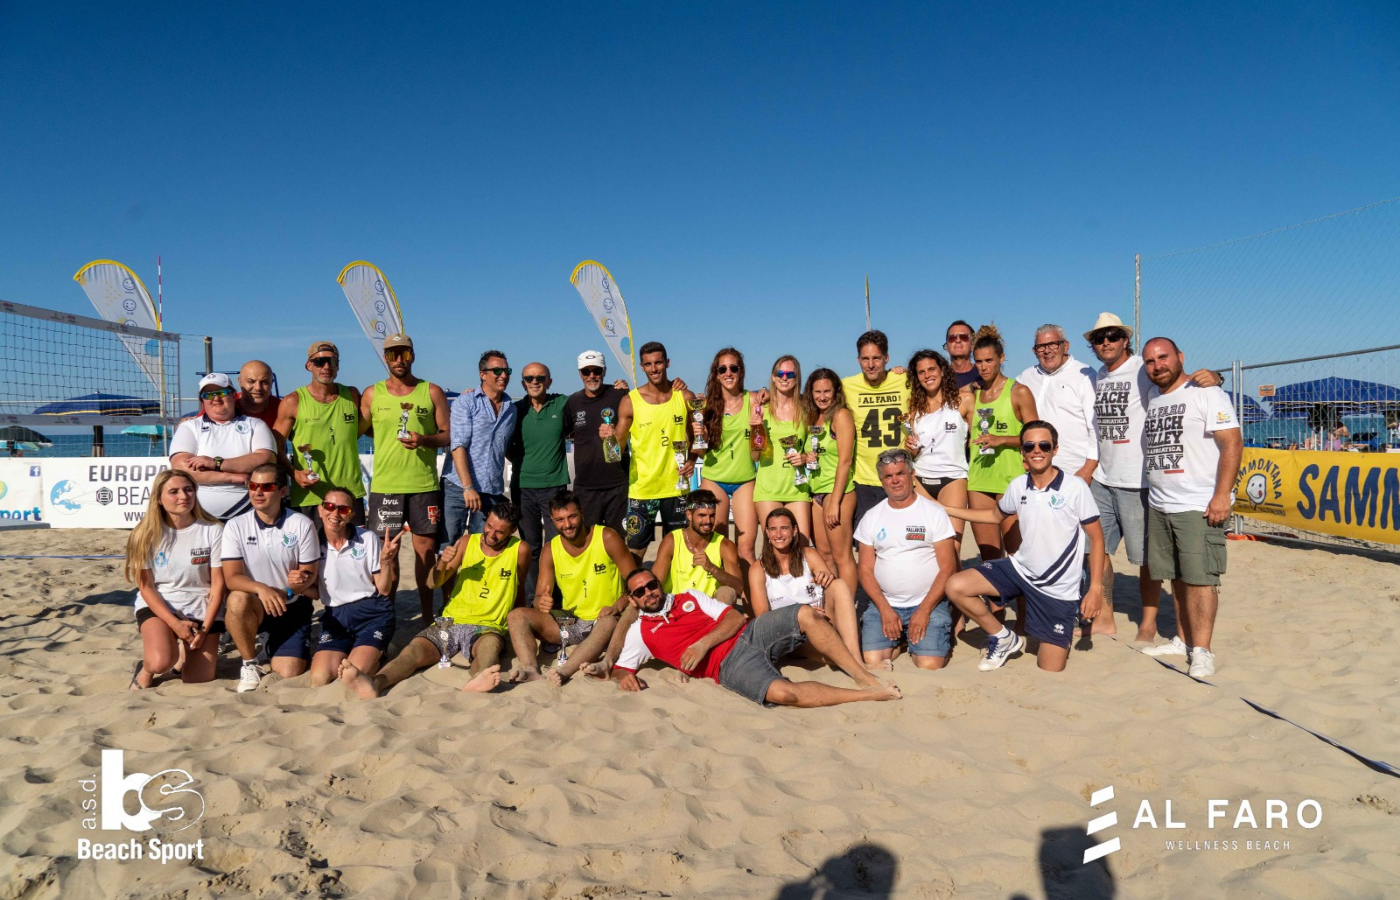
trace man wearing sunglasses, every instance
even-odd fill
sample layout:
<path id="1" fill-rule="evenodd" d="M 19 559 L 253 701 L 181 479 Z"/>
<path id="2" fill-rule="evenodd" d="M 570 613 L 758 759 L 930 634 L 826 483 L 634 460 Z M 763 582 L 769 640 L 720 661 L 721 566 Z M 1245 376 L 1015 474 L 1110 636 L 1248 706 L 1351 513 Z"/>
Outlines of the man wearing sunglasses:
<path id="1" fill-rule="evenodd" d="M 750 620 L 741 611 L 697 591 L 668 594 L 649 570 L 637 567 L 626 578 L 627 599 L 639 612 L 638 620 L 628 630 L 622 651 L 610 674 L 620 690 L 634 692 L 647 688 L 636 672 L 648 659 L 659 659 L 691 678 L 707 678 L 730 690 L 764 706 L 825 707 L 851 702 L 895 700 L 903 697 L 898 687 L 874 677 L 848 650 L 837 632 L 819 608 L 805 604 L 789 605 Z M 775 663 L 807 643 L 856 682 L 857 688 L 842 688 L 814 681 L 795 682 L 783 677 Z"/>
<path id="2" fill-rule="evenodd" d="M 453 544 L 465 533 L 481 534 L 486 515 L 494 505 L 505 500 L 504 466 L 507 446 L 514 432 L 517 410 L 506 391 L 512 371 L 503 352 L 489 349 L 480 355 L 478 365 L 480 389 L 464 392 L 452 401 L 450 421 L 450 463 L 444 470 L 443 482 L 446 510 L 442 538 Z"/>
<path id="3" fill-rule="evenodd" d="M 274 462 L 257 466 L 248 477 L 248 492 L 252 509 L 230 520 L 225 526 L 222 543 L 225 581 L 228 591 L 225 623 L 242 659 L 238 692 L 252 691 L 258 688 L 262 673 L 257 665 L 257 633 L 266 632 L 272 672 L 286 678 L 306 673 L 310 656 L 309 639 L 314 597 L 318 596 L 317 567 L 321 552 L 315 529 L 308 517 L 284 507 L 285 474 Z"/>
<path id="4" fill-rule="evenodd" d="M 960 319 L 950 324 L 945 333 L 945 349 L 959 389 L 969 385 L 978 380 L 978 374 L 972 359 L 974 330 L 970 324 Z"/>
<path id="5" fill-rule="evenodd" d="M 276 461 L 276 443 L 271 430 L 260 419 L 250 418 L 237 412 L 233 384 L 225 373 L 211 372 L 202 377 L 198 388 L 203 410 L 202 414 L 179 423 L 171 442 L 170 467 L 188 472 L 197 484 L 197 495 L 201 506 L 209 513 L 225 521 L 250 509 L 247 485 L 249 475 L 257 466 Z"/>
<path id="6" fill-rule="evenodd" d="M 736 544 L 715 529 L 718 501 L 712 492 L 701 489 L 686 495 L 686 527 L 667 533 L 660 544 L 651 570 L 663 573 L 663 588 L 671 593 L 695 590 L 729 605 L 736 604 L 744 588 Z"/>
<path id="7" fill-rule="evenodd" d="M 996 669 L 1025 648 L 1025 638 L 1003 625 L 994 614 L 1016 596 L 1025 598 L 1025 635 L 1039 639 L 1037 662 L 1040 669 L 1057 673 L 1065 668 L 1075 625 L 1081 619 L 1093 619 L 1099 614 L 1103 599 L 1101 576 L 1105 554 L 1098 509 L 1086 482 L 1052 464 L 1060 440 L 1055 425 L 1036 419 L 1021 426 L 1021 452 L 1027 473 L 1013 479 L 994 509 L 944 509 L 954 519 L 994 524 L 1011 515 L 1018 515 L 1022 541 L 1015 553 L 953 574 L 946 586 L 947 598 L 987 633 L 984 656 L 978 667 L 982 672 Z M 1086 591 L 1080 592 L 1087 548 L 1090 582 Z M 995 604 L 986 597 L 1000 598 Z"/>
<path id="8" fill-rule="evenodd" d="M 569 399 L 563 395 L 548 392 L 553 380 L 549 370 L 543 363 L 533 362 L 523 368 L 521 377 L 526 396 L 515 403 L 515 428 L 507 449 L 507 457 L 512 463 L 511 494 L 520 508 L 520 538 L 533 548 L 541 547 L 557 534 L 548 511 L 549 499 L 569 486 L 569 475 L 565 447 L 565 406 Z M 534 560 L 525 580 L 526 596 L 533 597 L 538 561 Z"/>
<path id="9" fill-rule="evenodd" d="M 573 440 L 574 490 L 580 501 L 585 526 L 602 524 L 622 534 L 626 514 L 629 460 L 626 448 L 622 447 L 622 459 L 617 462 L 606 461 L 602 430 L 616 425 L 616 414 L 627 391 L 626 381 L 606 384 L 606 361 L 603 352 L 588 350 L 578 356 L 577 363 L 583 389 L 568 397 L 564 409 L 566 436 Z"/>
<path id="10" fill-rule="evenodd" d="M 1056 455 L 1058 467 L 1088 483 L 1094 478 L 1099 456 L 1095 407 L 1096 397 L 1093 369 L 1073 358 L 1063 327 L 1047 323 L 1037 329 L 1033 349 L 1038 363 L 1026 369 L 1018 380 L 1032 392 L 1040 418 L 1054 424 L 1058 432 L 1059 446 Z"/>
<path id="11" fill-rule="evenodd" d="M 360 416 L 372 426 L 374 437 L 374 454 L 367 516 L 369 528 L 377 533 L 398 530 L 406 523 L 411 531 L 415 560 L 414 573 L 424 623 L 434 618 L 434 594 L 427 581 L 432 567 L 442 518 L 442 495 L 437 466 L 437 450 L 448 445 L 450 430 L 448 403 L 442 388 L 413 375 L 414 350 L 410 336 L 395 333 L 384 340 L 384 357 L 390 377 L 365 389 L 360 401 Z"/>
<path id="12" fill-rule="evenodd" d="M 365 525 L 364 490 L 357 445 L 358 438 L 369 425 L 360 415 L 360 393 L 356 388 L 337 383 L 339 359 L 338 348 L 331 341 L 315 341 L 308 348 L 305 367 L 311 376 L 311 382 L 282 399 L 274 429 L 281 464 L 291 475 L 289 505 L 305 514 L 320 526 L 319 506 L 332 488 L 349 491 L 354 525 Z M 311 467 L 307 468 L 306 453 L 311 455 Z M 291 453 L 285 452 L 288 442 L 292 447 Z"/>
<path id="13" fill-rule="evenodd" d="M 1132 353 L 1133 330 L 1112 313 L 1103 312 L 1084 336 L 1102 364 L 1096 374 L 1096 411 L 1099 463 L 1091 488 L 1100 512 L 1106 550 L 1104 579 L 1105 601 L 1103 613 L 1092 622 L 1092 633 L 1116 634 L 1112 601 L 1114 578 L 1111 556 L 1123 541 L 1129 563 L 1138 567 L 1143 614 L 1135 641 L 1154 640 L 1161 593 L 1161 583 L 1151 577 L 1147 564 L 1145 531 L 1147 496 L 1143 473 L 1144 461 L 1143 440 L 1148 404 L 1157 393 L 1140 356 Z M 1218 373 L 1202 369 L 1189 377 L 1199 387 L 1216 387 L 1222 382 Z M 1169 654 L 1185 647 L 1174 643 L 1163 646 Z"/>

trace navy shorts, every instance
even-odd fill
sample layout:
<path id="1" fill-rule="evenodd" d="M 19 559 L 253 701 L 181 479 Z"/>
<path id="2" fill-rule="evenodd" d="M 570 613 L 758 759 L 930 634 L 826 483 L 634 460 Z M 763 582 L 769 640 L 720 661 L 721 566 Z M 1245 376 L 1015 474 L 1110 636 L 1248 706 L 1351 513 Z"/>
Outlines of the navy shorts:
<path id="1" fill-rule="evenodd" d="M 309 639 L 313 616 L 313 601 L 303 596 L 296 596 L 288 600 L 285 612 L 279 616 L 264 615 L 259 631 L 267 634 L 267 652 L 272 657 L 288 657 L 310 660 Z"/>
<path id="2" fill-rule="evenodd" d="M 772 706 L 766 700 L 766 692 L 773 682 L 783 677 L 775 664 L 776 660 L 796 651 L 807 641 L 797 620 L 804 604 L 793 604 L 764 614 L 748 623 L 721 664 L 717 680 L 721 686 L 761 704 Z"/>
<path id="3" fill-rule="evenodd" d="M 624 521 L 625 538 L 628 547 L 633 550 L 646 550 L 654 537 L 655 521 L 659 511 L 662 520 L 663 534 L 685 527 L 687 523 L 684 497 L 659 499 L 628 499 L 627 515 Z"/>
<path id="4" fill-rule="evenodd" d="M 999 558 L 981 564 L 978 571 L 994 586 L 1003 602 L 1019 596 L 1024 597 L 1026 602 L 1026 634 L 1055 645 L 1068 648 L 1078 619 L 1080 602 L 1055 598 L 1047 595 L 1024 578 L 1009 558 Z"/>
<path id="5" fill-rule="evenodd" d="M 336 606 L 323 608 L 320 615 L 321 633 L 316 651 L 333 651 L 347 654 L 356 647 L 367 646 L 383 651 L 392 639 L 395 631 L 395 619 L 392 601 L 386 597 L 375 595 L 361 600 Z"/>

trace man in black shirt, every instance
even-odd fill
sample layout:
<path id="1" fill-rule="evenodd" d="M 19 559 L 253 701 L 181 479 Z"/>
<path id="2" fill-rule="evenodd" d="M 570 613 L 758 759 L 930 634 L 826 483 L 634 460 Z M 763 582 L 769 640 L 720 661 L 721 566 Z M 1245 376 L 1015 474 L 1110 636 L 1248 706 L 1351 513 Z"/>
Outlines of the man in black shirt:
<path id="1" fill-rule="evenodd" d="M 626 382 L 605 386 L 606 363 L 604 355 L 597 351 L 587 351 L 578 356 L 578 367 L 584 388 L 568 397 L 564 407 L 565 435 L 573 440 L 574 490 L 581 502 L 585 528 L 600 523 L 623 534 L 623 519 L 627 510 L 628 464 L 626 448 L 622 448 L 622 459 L 617 462 L 606 462 L 604 444 L 598 430 L 606 423 L 616 425 L 618 407 L 626 393 Z"/>

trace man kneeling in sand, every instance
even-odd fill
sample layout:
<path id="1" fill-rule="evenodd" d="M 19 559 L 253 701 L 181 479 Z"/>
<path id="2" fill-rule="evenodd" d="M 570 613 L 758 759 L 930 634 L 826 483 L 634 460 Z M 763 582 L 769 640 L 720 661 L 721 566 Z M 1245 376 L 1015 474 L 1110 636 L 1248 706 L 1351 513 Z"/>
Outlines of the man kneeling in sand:
<path id="1" fill-rule="evenodd" d="M 490 509 L 481 534 L 466 534 L 443 550 L 429 575 L 429 583 L 435 590 L 455 574 L 455 583 L 442 615 L 454 623 L 444 632 L 434 622 L 412 639 L 408 646 L 376 676 L 368 676 L 347 660 L 340 668 L 340 678 L 361 698 L 377 697 L 392 686 L 458 652 L 470 660 L 473 676 L 461 689 L 466 692 L 490 692 L 501 681 L 499 660 L 504 644 L 507 617 L 514 605 L 522 601 L 524 575 L 530 565 L 531 549 L 514 535 L 520 519 L 519 508 L 505 500 Z"/>
<path id="2" fill-rule="evenodd" d="M 611 675 L 622 691 L 639 691 L 647 687 L 635 673 L 648 659 L 659 658 L 687 675 L 712 679 L 727 689 L 767 706 L 823 707 L 852 702 L 901 699 L 898 687 L 874 677 L 850 652 L 833 626 L 816 607 L 795 603 L 750 620 L 738 610 L 696 591 L 667 595 L 649 569 L 636 568 L 627 577 L 628 600 L 639 610 L 639 619 L 630 627 L 619 659 Z M 860 688 L 842 688 L 811 681 L 795 683 L 783 677 L 774 662 L 799 648 L 806 642 L 857 682 Z"/>

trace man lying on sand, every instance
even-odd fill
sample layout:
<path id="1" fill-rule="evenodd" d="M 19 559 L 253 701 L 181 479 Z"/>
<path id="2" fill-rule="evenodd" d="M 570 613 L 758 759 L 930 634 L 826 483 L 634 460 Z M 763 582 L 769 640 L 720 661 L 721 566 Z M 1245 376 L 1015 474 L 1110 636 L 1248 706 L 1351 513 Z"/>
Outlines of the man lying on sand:
<path id="1" fill-rule="evenodd" d="M 639 610 L 639 618 L 631 627 L 611 676 L 622 691 L 640 691 L 647 686 L 635 673 L 649 659 L 658 658 L 689 676 L 710 678 L 730 690 L 761 704 L 803 707 L 820 707 L 852 702 L 901 699 L 900 689 L 873 676 L 848 650 L 836 630 L 817 608 L 803 604 L 784 607 L 751 620 L 739 611 L 699 592 L 666 594 L 651 571 L 638 567 L 629 574 L 625 584 L 630 602 Z M 840 688 L 816 682 L 794 682 L 782 677 L 774 661 L 794 651 L 807 642 L 861 686 L 857 688 Z"/>

